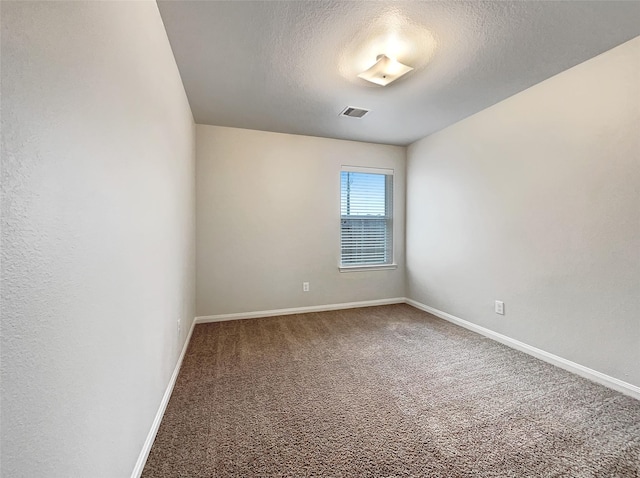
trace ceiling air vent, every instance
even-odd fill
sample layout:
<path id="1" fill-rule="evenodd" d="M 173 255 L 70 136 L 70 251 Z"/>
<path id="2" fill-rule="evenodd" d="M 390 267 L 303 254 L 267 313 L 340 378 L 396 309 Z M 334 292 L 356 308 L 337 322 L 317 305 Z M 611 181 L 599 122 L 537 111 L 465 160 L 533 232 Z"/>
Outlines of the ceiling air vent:
<path id="1" fill-rule="evenodd" d="M 354 107 L 346 107 L 340 114 L 339 116 L 343 116 L 360 119 L 366 115 L 366 114 L 370 111 L 365 109 Z"/>

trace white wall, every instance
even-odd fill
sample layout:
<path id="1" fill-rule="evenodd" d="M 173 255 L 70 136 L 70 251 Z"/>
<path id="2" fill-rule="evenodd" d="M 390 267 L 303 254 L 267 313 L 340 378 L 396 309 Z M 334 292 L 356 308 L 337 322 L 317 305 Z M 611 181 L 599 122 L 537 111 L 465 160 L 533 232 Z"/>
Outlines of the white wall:
<path id="1" fill-rule="evenodd" d="M 245 312 L 398 297 L 404 296 L 404 213 L 405 149 L 400 147 L 221 127 L 197 125 L 197 315 L 206 315 Z M 394 236 L 396 270 L 339 273 L 339 248 L 340 174 L 341 164 L 394 169 Z M 302 292 L 302 281 L 310 281 L 310 292 Z"/>
<path id="2" fill-rule="evenodd" d="M 125 477 L 131 474 L 195 314 L 195 216 L 195 129 L 187 100 L 155 2 L 2 2 L 2 457 L 2 477 Z M 182 334 L 177 335 L 177 318 L 183 318 Z"/>
<path id="3" fill-rule="evenodd" d="M 407 287 L 410 298 L 640 387 L 640 179 L 640 37 L 629 42 L 554 77 L 408 147 L 407 170 Z M 501 317 L 493 312 L 494 299 L 505 301 L 506 315 Z"/>

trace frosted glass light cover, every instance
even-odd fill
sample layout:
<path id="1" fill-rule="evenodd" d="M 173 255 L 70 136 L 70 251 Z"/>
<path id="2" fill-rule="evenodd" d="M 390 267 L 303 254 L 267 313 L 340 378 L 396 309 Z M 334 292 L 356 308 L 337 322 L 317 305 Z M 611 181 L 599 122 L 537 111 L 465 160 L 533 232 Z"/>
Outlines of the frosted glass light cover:
<path id="1" fill-rule="evenodd" d="M 381 55 L 373 66 L 358 75 L 358 77 L 381 86 L 385 86 L 414 69 L 384 55 Z"/>

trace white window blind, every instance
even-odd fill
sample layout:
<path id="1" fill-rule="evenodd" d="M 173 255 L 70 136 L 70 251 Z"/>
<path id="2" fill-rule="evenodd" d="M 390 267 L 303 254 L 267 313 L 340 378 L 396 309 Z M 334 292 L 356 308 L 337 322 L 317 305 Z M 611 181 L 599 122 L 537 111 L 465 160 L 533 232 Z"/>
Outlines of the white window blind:
<path id="1" fill-rule="evenodd" d="M 391 264 L 393 260 L 392 233 L 392 204 L 393 170 L 370 170 L 376 172 L 364 172 L 365 168 L 358 168 L 354 170 L 344 168 L 341 172 L 341 266 L 358 266 Z"/>

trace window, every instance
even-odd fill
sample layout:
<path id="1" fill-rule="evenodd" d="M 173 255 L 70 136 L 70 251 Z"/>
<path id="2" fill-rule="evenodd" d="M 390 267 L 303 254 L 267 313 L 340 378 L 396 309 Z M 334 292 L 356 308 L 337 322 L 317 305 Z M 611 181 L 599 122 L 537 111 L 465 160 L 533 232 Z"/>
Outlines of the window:
<path id="1" fill-rule="evenodd" d="M 392 206 L 393 170 L 367 168 L 343 167 L 341 173 L 341 269 L 390 266 L 393 262 L 393 241 Z"/>

